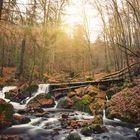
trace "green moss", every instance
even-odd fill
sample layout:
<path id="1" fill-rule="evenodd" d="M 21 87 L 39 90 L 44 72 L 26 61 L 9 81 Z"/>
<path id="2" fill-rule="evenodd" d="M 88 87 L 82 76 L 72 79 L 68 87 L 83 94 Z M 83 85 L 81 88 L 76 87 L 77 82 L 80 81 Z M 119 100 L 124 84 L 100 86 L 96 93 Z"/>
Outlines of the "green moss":
<path id="1" fill-rule="evenodd" d="M 136 100 L 135 103 L 135 104 L 140 110 L 140 101 L 138 100 Z"/>
<path id="2" fill-rule="evenodd" d="M 87 127 L 83 127 L 80 132 L 82 133 L 80 134 L 83 134 L 85 136 L 91 136 L 91 129 L 90 128 L 86 126 Z"/>
<path id="3" fill-rule="evenodd" d="M 101 115 L 96 115 L 98 116 L 95 116 L 93 120 L 93 124 L 103 124 L 103 119 Z"/>
<path id="4" fill-rule="evenodd" d="M 66 98 L 61 98 L 63 99 L 60 99 L 58 103 L 57 108 L 68 108 L 69 106 L 69 104 Z"/>
<path id="5" fill-rule="evenodd" d="M 92 101 L 92 97 L 89 95 L 84 95 L 82 98 L 81 102 L 85 105 L 91 104 L 89 103 Z"/>
<path id="6" fill-rule="evenodd" d="M 14 97 L 15 95 L 10 92 L 6 92 L 5 94 L 5 98 L 10 99 Z"/>
<path id="7" fill-rule="evenodd" d="M 90 76 L 87 76 L 86 79 L 87 81 L 91 81 L 95 79 L 94 78 Z"/>
<path id="8" fill-rule="evenodd" d="M 79 134 L 75 133 L 70 133 L 65 140 L 81 140 L 81 136 L 80 138 Z"/>
<path id="9" fill-rule="evenodd" d="M 80 100 L 77 96 L 75 96 L 71 98 L 74 103 Z"/>
<path id="10" fill-rule="evenodd" d="M 5 117 L 5 121 L 11 121 L 13 117 L 14 110 L 12 105 L 7 103 L 5 104 L 1 104 L 0 107 L 0 113 L 4 113 Z"/>
<path id="11" fill-rule="evenodd" d="M 97 124 L 93 124 L 82 128 L 80 132 L 82 132 L 80 133 L 86 136 L 91 136 L 93 134 L 98 134 L 103 133 L 107 130 L 102 127 L 100 126 L 102 125 Z"/>
<path id="12" fill-rule="evenodd" d="M 132 88 L 137 85 L 135 84 L 137 83 L 126 81 L 125 80 L 123 87 L 126 88 L 124 87 Z"/>
<path id="13" fill-rule="evenodd" d="M 72 108 L 77 110 L 80 111 L 84 112 L 91 113 L 89 106 L 89 104 L 82 103 L 84 102 L 81 100 L 76 102 L 75 102 Z"/>

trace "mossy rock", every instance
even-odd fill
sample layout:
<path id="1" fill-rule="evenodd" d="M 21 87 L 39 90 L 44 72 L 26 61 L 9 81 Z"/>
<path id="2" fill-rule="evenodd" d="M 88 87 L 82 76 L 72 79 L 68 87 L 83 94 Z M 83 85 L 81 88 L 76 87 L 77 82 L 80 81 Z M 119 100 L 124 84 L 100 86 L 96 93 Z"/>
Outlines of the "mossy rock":
<path id="1" fill-rule="evenodd" d="M 57 108 L 65 108 L 66 109 L 71 107 L 73 103 L 73 102 L 70 98 L 66 97 L 61 99 L 60 99 L 58 103 Z"/>
<path id="2" fill-rule="evenodd" d="M 31 109 L 29 108 L 35 109 L 41 107 L 47 108 L 52 107 L 54 107 L 55 104 L 54 99 L 50 94 L 42 93 L 40 93 L 40 94 L 36 96 L 28 102 L 27 107 L 27 108 Z"/>
<path id="3" fill-rule="evenodd" d="M 88 127 L 83 127 L 80 132 L 81 132 L 82 135 L 87 136 L 91 136 L 92 132 L 90 128 Z"/>
<path id="4" fill-rule="evenodd" d="M 91 113 L 88 102 L 85 100 L 80 100 L 76 102 L 75 102 L 72 107 L 73 109 L 83 112 Z"/>
<path id="5" fill-rule="evenodd" d="M 93 120 L 93 124 L 98 124 L 102 125 L 103 123 L 103 119 L 102 115 L 98 115 L 96 116 L 95 116 Z"/>
<path id="6" fill-rule="evenodd" d="M 81 101 L 81 97 L 75 96 L 74 95 L 71 99 L 74 103 L 79 101 L 80 99 Z"/>
<path id="7" fill-rule="evenodd" d="M 45 93 L 41 93 L 29 101 L 30 103 L 36 101 L 40 99 L 51 99 L 52 98 L 51 95 Z"/>
<path id="8" fill-rule="evenodd" d="M 71 133 L 64 139 L 67 140 L 81 140 L 81 138 L 79 134 L 77 133 Z"/>
<path id="9" fill-rule="evenodd" d="M 11 126 L 12 122 L 13 122 L 13 118 L 14 110 L 13 106 L 2 99 L 0 99 L 0 128 L 3 128 Z"/>
<path id="10" fill-rule="evenodd" d="M 108 130 L 102 126 L 98 124 L 93 124 L 82 128 L 80 132 L 82 133 L 80 134 L 83 134 L 85 136 L 91 136 L 93 134 L 100 134 L 105 132 L 106 131 Z"/>
<path id="11" fill-rule="evenodd" d="M 5 97 L 6 99 L 10 99 L 14 97 L 16 95 L 14 93 L 10 92 L 5 92 Z"/>
<path id="12" fill-rule="evenodd" d="M 85 95 L 81 98 L 83 99 L 81 100 L 84 105 L 87 105 L 91 103 L 93 98 L 89 95 Z"/>

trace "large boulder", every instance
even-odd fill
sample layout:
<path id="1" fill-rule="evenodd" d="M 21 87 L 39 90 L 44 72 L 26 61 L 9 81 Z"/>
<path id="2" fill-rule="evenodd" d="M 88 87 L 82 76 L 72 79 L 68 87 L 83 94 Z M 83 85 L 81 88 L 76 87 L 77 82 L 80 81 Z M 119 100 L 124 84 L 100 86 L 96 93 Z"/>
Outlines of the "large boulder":
<path id="1" fill-rule="evenodd" d="M 139 88 L 140 90 L 140 85 L 138 85 L 132 88 L 126 88 L 124 89 L 120 92 L 112 96 L 112 97 L 108 104 L 108 110 L 107 108 L 108 117 L 111 118 L 118 118 L 122 120 L 134 123 L 139 123 L 140 121 L 140 92 Z"/>
<path id="2" fill-rule="evenodd" d="M 41 107 L 49 108 L 50 107 L 54 107 L 55 103 L 54 99 L 51 95 L 44 93 L 40 93 L 40 94 L 36 96 L 27 103 L 27 108 L 31 108 L 30 109 L 32 108 L 33 109 Z"/>
<path id="3" fill-rule="evenodd" d="M 0 129 L 7 127 L 10 127 L 12 125 L 13 121 L 13 116 L 14 110 L 13 106 L 9 103 L 8 104 L 5 100 L 1 99 L 0 100 Z"/>
<path id="4" fill-rule="evenodd" d="M 69 92 L 68 91 L 67 97 L 64 98 L 60 100 L 57 107 L 62 108 L 67 108 L 76 110 L 84 112 L 91 113 L 94 115 L 98 114 L 99 112 L 101 115 L 105 106 L 106 100 L 106 96 L 105 92 L 102 91 L 96 87 L 92 86 L 86 86 L 88 87 L 83 87 L 73 90 L 75 91 Z"/>

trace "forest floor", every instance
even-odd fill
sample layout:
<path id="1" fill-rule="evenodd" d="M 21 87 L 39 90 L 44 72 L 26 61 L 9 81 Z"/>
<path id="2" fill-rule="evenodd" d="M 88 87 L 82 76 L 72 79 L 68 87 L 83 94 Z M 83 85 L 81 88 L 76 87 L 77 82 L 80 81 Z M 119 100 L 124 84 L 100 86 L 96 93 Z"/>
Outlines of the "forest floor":
<path id="1" fill-rule="evenodd" d="M 89 81 L 97 79 L 100 79 L 105 76 L 109 74 L 111 74 L 106 72 L 100 71 L 102 72 L 97 72 L 93 74 L 88 74 L 90 73 L 86 72 L 82 74 L 77 74 L 76 76 L 70 77 L 70 75 L 63 73 L 55 73 L 51 75 L 45 74 L 44 75 L 44 79 L 43 77 L 40 81 L 39 78 L 35 78 L 33 79 L 33 83 L 39 84 L 40 83 L 53 83 L 70 82 L 76 82 L 85 81 Z M 23 78 L 20 80 L 15 79 L 15 75 L 16 69 L 15 67 L 4 67 L 3 70 L 3 74 L 0 78 L 0 86 L 9 85 L 20 85 L 25 83 L 29 80 L 27 80 L 24 78 Z"/>

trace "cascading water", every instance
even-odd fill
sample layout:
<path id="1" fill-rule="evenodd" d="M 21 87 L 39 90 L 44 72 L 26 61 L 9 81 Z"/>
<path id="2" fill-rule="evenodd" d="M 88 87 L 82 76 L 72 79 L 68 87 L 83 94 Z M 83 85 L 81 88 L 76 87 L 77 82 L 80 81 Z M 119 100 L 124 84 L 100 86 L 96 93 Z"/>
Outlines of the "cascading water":
<path id="1" fill-rule="evenodd" d="M 39 87 L 37 92 L 40 93 L 48 93 L 50 90 L 50 84 L 39 84 Z"/>
<path id="2" fill-rule="evenodd" d="M 25 105 L 22 105 L 16 102 L 12 102 L 8 99 L 5 98 L 5 92 L 10 92 L 8 91 L 13 90 L 17 88 L 16 86 L 7 86 L 3 88 L 0 92 L 0 98 L 4 99 L 6 102 L 10 102 L 13 106 L 14 108 L 18 110 L 19 109 L 25 109 Z"/>
<path id="3" fill-rule="evenodd" d="M 16 86 L 9 86 L 3 87 L 3 88 L 0 92 L 0 98 L 4 99 L 6 101 L 11 103 L 16 110 L 23 109 L 27 108 L 26 107 L 26 104 L 32 99 L 36 96 L 40 94 L 41 93 L 48 93 L 50 89 L 50 84 L 39 84 L 39 87 L 37 92 L 35 93 L 34 94 L 30 99 L 30 97 L 26 97 L 28 98 L 24 101 L 27 103 L 21 105 L 21 104 L 16 102 L 12 102 L 8 99 L 5 98 L 5 92 L 10 92 L 8 91 L 13 90 L 17 88 Z"/>
<path id="4" fill-rule="evenodd" d="M 50 90 L 50 84 L 39 84 L 38 87 L 38 89 L 36 93 L 34 93 L 32 97 L 27 99 L 26 102 L 26 104 L 32 99 L 41 93 L 48 93 Z"/>
<path id="5" fill-rule="evenodd" d="M 22 135 L 24 138 L 24 140 L 31 140 L 29 139 L 36 140 L 47 140 L 45 139 L 54 140 L 64 140 L 67 135 L 72 131 L 74 131 L 78 133 L 81 137 L 81 140 L 93 140 L 91 139 L 100 140 L 133 140 L 129 138 L 132 134 L 132 137 L 135 136 L 135 132 L 131 129 L 126 128 L 124 127 L 116 126 L 116 124 L 119 124 L 119 122 L 116 123 L 116 121 L 107 119 L 105 109 L 103 111 L 103 120 L 106 122 L 105 125 L 107 124 L 109 125 L 105 127 L 107 128 L 109 132 L 97 135 L 96 134 L 91 136 L 92 137 L 87 137 L 80 134 L 80 129 L 75 129 L 73 130 L 62 128 L 61 124 L 62 114 L 66 115 L 68 113 L 70 118 L 67 119 L 74 119 L 74 121 L 76 117 L 78 121 L 87 120 L 92 120 L 93 118 L 94 117 L 89 115 L 89 114 L 77 111 L 69 112 L 68 110 L 63 111 L 60 108 L 58 112 L 57 109 L 55 109 L 57 105 L 57 101 L 54 102 L 56 103 L 55 107 L 51 108 L 50 109 L 49 107 L 50 111 L 46 109 L 46 116 L 37 117 L 35 116 L 30 116 L 31 118 L 31 122 L 27 124 L 21 125 L 15 125 L 11 127 L 4 130 L 3 131 L 2 133 L 4 134 L 15 135 Z M 50 85 L 48 84 L 40 84 L 37 92 L 33 94 L 33 97 L 27 99 L 26 103 L 30 102 L 28 101 L 30 100 L 41 93 L 48 93 L 50 90 Z M 4 87 L 2 91 L 0 91 L 0 98 L 2 98 L 7 101 L 10 101 L 7 99 L 5 99 L 5 95 L 4 93 L 16 88 L 17 87 Z M 22 105 L 18 103 L 14 102 L 10 102 L 14 107 L 16 109 L 21 109 L 26 107 L 26 104 Z M 55 136 L 56 131 L 60 131 L 58 132 L 60 133 Z M 108 97 L 106 97 L 107 101 L 108 103 Z M 54 133 L 49 133 L 52 132 Z"/>
<path id="6" fill-rule="evenodd" d="M 9 100 L 5 98 L 5 92 L 10 92 L 8 91 L 18 88 L 15 86 L 5 86 L 7 87 L 3 87 L 3 88 L 0 92 L 0 98 L 4 99 L 5 100 L 9 101 Z"/>

